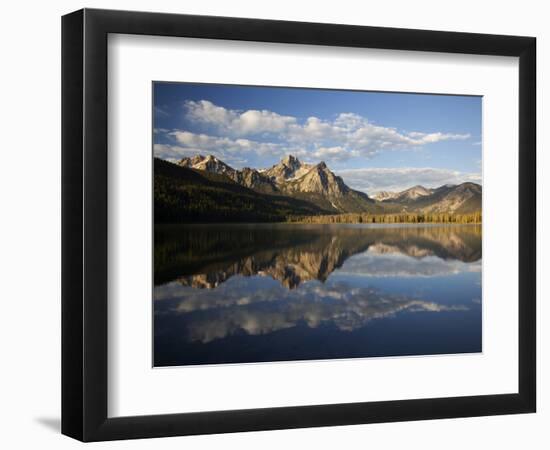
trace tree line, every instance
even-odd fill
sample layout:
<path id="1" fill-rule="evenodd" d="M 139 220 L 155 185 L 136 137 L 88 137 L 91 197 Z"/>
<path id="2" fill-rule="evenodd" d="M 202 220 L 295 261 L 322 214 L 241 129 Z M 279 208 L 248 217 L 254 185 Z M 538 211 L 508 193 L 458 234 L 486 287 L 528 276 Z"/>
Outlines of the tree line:
<path id="1" fill-rule="evenodd" d="M 335 223 L 350 223 L 354 224 L 359 223 L 445 223 L 478 224 L 482 222 L 482 215 L 480 210 L 475 212 L 464 214 L 440 213 L 407 213 L 385 214 L 355 213 L 350 213 L 331 215 L 299 216 L 291 216 L 287 217 L 287 222 L 296 223 L 330 224 Z"/>

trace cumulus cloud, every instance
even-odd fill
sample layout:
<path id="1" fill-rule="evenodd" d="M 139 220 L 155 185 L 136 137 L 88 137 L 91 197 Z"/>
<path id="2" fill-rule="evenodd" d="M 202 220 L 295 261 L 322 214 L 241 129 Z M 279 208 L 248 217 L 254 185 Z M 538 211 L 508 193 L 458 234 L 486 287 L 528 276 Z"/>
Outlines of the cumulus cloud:
<path id="1" fill-rule="evenodd" d="M 316 158 L 323 160 L 338 161 L 343 161 L 348 159 L 353 156 L 357 156 L 357 152 L 353 151 L 349 151 L 341 146 L 334 146 L 332 147 L 321 147 L 313 151 L 312 155 Z"/>
<path id="2" fill-rule="evenodd" d="M 343 177 L 347 184 L 354 188 L 369 194 L 373 194 L 381 190 L 388 191 L 400 191 L 415 185 L 421 185 L 427 187 L 438 187 L 445 184 L 459 184 L 465 182 L 470 182 L 481 183 L 481 174 L 477 173 L 468 173 L 447 169 L 433 168 L 427 167 L 425 168 L 372 168 L 350 169 L 336 171 L 339 176 Z"/>
<path id="3" fill-rule="evenodd" d="M 153 150 L 155 156 L 164 159 L 178 160 L 184 157 L 200 154 L 211 154 L 221 159 L 230 164 L 235 164 L 239 166 L 246 162 L 249 156 L 272 156 L 277 158 L 282 157 L 285 153 L 285 149 L 280 143 L 260 142 L 242 138 L 233 139 L 226 137 L 220 137 L 177 130 L 167 132 L 164 135 L 169 138 L 173 144 L 154 144 Z"/>
<path id="4" fill-rule="evenodd" d="M 218 106 L 207 100 L 199 101 L 185 101 L 184 106 L 187 117 L 193 121 L 206 124 L 213 125 L 218 129 L 235 135 L 241 136 L 265 133 L 283 132 L 289 125 L 296 123 L 296 118 L 289 116 L 283 116 L 267 110 L 248 110 L 243 112 L 228 109 Z"/>
<path id="5" fill-rule="evenodd" d="M 193 148 L 187 148 L 176 145 L 164 144 L 154 144 L 153 150 L 155 157 L 161 158 L 167 160 L 178 160 L 184 158 L 182 157 L 191 156 L 197 153 L 197 150 Z"/>
<path id="6" fill-rule="evenodd" d="M 287 147 L 309 149 L 309 154 L 315 157 L 322 155 L 328 160 L 341 160 L 354 156 L 370 157 L 381 151 L 414 148 L 443 141 L 468 139 L 471 135 L 439 132 L 400 131 L 395 128 L 374 124 L 364 117 L 353 113 L 341 113 L 333 120 L 324 120 L 313 116 L 301 121 L 295 117 L 282 115 L 268 110 L 250 110 L 242 111 L 224 108 L 206 100 L 199 101 L 185 101 L 184 107 L 187 120 L 207 127 L 213 131 L 233 138 L 259 135 L 272 137 L 285 143 Z"/>

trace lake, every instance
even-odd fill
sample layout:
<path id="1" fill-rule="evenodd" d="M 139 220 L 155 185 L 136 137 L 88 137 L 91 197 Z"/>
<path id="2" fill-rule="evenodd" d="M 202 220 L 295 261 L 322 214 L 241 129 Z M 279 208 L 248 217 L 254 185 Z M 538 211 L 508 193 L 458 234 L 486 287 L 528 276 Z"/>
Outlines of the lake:
<path id="1" fill-rule="evenodd" d="M 155 225 L 154 246 L 154 367 L 165 366 L 416 355 L 469 353 L 482 351 L 482 310 L 481 306 L 482 234 L 480 225 L 388 225 L 224 224 L 214 225 Z"/>

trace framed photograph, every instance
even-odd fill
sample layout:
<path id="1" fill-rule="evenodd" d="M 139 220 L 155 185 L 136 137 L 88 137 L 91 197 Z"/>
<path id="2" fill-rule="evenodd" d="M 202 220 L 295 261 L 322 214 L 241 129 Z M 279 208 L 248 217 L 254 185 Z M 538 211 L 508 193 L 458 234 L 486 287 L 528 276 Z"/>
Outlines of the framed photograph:
<path id="1" fill-rule="evenodd" d="M 536 241 L 536 65 L 536 38 L 309 23 L 84 9 L 62 17 L 62 174 L 63 178 L 62 433 L 83 441 L 93 441 L 536 412 L 536 400 Z"/>

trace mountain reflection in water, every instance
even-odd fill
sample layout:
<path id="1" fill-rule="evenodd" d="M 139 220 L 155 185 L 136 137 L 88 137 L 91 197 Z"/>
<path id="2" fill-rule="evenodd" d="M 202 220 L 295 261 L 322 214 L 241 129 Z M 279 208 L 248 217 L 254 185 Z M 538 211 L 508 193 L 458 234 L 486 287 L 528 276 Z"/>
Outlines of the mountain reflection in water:
<path id="1" fill-rule="evenodd" d="M 155 350 L 154 354 L 155 366 L 360 357 L 420 354 L 481 352 L 481 227 L 472 225 L 434 226 L 405 226 L 260 224 L 248 225 L 155 226 Z"/>

